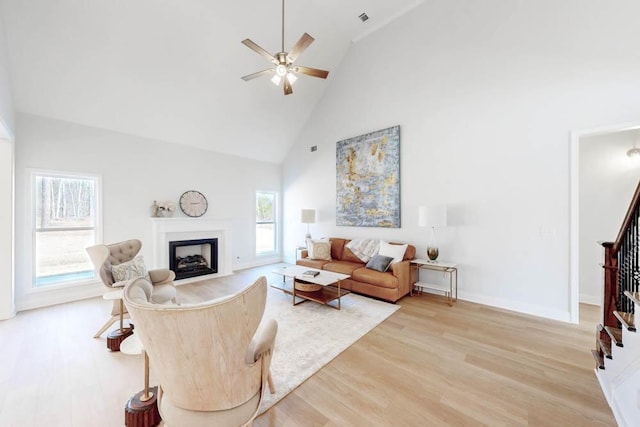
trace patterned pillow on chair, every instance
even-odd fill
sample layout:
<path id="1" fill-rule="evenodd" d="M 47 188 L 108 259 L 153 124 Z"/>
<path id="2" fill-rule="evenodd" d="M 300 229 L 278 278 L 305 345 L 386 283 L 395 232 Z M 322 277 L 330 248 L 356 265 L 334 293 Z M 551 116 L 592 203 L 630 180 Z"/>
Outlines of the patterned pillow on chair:
<path id="1" fill-rule="evenodd" d="M 120 282 L 132 279 L 138 277 L 143 277 L 150 281 L 151 280 L 144 262 L 143 256 L 139 255 L 131 260 L 123 263 L 111 266 L 111 272 L 115 281 Z M 124 283 L 120 284 L 117 283 L 113 286 L 124 286 Z"/>

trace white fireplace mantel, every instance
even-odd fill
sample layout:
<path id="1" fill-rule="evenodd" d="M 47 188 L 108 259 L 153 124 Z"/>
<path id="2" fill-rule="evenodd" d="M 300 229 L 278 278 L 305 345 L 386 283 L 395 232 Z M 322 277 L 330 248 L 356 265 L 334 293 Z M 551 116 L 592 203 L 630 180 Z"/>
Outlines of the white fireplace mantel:
<path id="1" fill-rule="evenodd" d="M 170 241 L 212 238 L 218 238 L 218 274 L 202 276 L 198 279 L 222 276 L 232 274 L 231 221 L 221 220 L 209 220 L 198 218 L 159 218 L 151 217 L 153 232 L 154 250 L 152 268 L 169 268 L 169 259 L 168 246 Z"/>

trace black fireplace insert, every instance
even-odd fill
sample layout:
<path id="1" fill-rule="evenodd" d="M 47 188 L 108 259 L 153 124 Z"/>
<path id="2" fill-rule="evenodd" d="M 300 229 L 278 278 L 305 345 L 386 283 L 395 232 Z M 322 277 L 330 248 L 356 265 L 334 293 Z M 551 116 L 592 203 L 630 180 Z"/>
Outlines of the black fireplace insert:
<path id="1" fill-rule="evenodd" d="M 175 241 L 169 242 L 169 267 L 176 275 L 176 279 L 182 279 L 218 273 L 218 238 L 212 239 L 202 239 Z"/>

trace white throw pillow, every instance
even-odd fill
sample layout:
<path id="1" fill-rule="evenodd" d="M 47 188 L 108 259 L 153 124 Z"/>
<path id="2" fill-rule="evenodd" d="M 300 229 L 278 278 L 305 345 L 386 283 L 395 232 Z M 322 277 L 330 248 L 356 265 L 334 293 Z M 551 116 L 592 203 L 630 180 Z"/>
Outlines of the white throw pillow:
<path id="1" fill-rule="evenodd" d="M 314 260 L 331 260 L 331 244 L 330 240 L 326 239 L 316 240 L 311 239 L 307 239 L 308 258 Z"/>
<path id="2" fill-rule="evenodd" d="M 407 244 L 399 245 L 392 244 L 382 241 L 380 243 L 380 248 L 378 254 L 384 256 L 392 257 L 393 261 L 389 264 L 392 265 L 403 260 L 406 250 L 408 246 Z"/>
<path id="3" fill-rule="evenodd" d="M 119 264 L 111 266 L 111 272 L 115 281 L 118 282 L 129 280 L 138 277 L 143 277 L 150 281 L 151 281 L 146 267 L 144 261 L 143 256 L 140 255 L 129 261 Z"/>

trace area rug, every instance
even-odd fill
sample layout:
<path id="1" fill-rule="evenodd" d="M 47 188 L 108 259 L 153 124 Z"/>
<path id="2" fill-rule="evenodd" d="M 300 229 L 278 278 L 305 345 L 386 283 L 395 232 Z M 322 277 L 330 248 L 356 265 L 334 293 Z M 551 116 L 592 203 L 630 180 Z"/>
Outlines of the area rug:
<path id="1" fill-rule="evenodd" d="M 263 319 L 274 318 L 278 323 L 278 330 L 271 367 L 272 376 L 276 391 L 275 395 L 266 391 L 260 412 L 264 412 L 297 387 L 359 339 L 401 307 L 354 294 L 349 294 L 341 298 L 341 311 L 309 301 L 292 307 L 292 297 L 279 290 L 269 287 L 267 303 Z"/>

